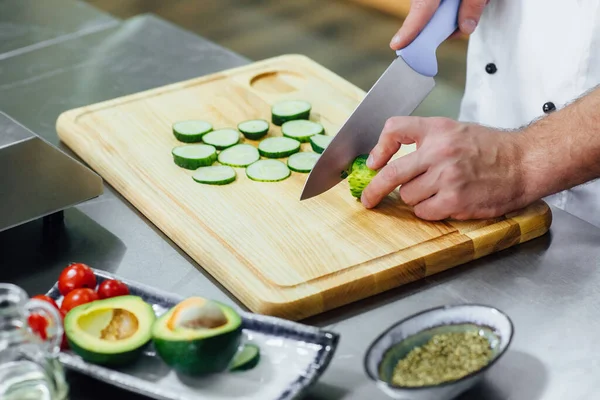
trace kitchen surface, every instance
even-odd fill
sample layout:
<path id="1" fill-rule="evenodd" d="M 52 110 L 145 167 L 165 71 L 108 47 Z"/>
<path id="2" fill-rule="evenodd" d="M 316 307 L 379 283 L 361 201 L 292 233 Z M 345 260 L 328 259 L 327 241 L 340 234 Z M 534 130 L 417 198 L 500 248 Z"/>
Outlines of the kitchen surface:
<path id="1" fill-rule="evenodd" d="M 165 312 L 186 297 L 198 296 L 227 305 L 226 313 L 240 313 L 246 332 L 244 340 L 259 344 L 262 358 L 253 370 L 197 381 L 170 372 L 151 349 L 143 353 L 142 367 L 105 368 L 86 363 L 69 351 L 60 353 L 71 399 L 104 399 L 109 396 L 133 399 L 165 398 L 192 399 L 298 398 L 309 399 L 390 399 L 370 377 L 374 342 L 392 325 L 428 309 L 457 304 L 486 305 L 498 310 L 487 323 L 503 333 L 499 346 L 506 351 L 472 387 L 458 395 L 457 399 L 590 399 L 600 388 L 590 371 L 598 367 L 596 312 L 600 287 L 600 229 L 557 208 L 543 204 L 500 220 L 458 223 L 426 223 L 415 218 L 407 207 L 393 208 L 392 198 L 375 217 L 378 227 L 356 234 L 349 228 L 370 226 L 365 212 L 349 195 L 346 183 L 307 206 L 291 205 L 289 209 L 300 210 L 315 230 L 280 221 L 271 232 L 252 218 L 252 206 L 262 210 L 298 199 L 306 175 L 296 173 L 284 182 L 254 182 L 238 171 L 238 182 L 222 186 L 193 186 L 194 202 L 177 197 L 193 179 L 174 165 L 170 150 L 178 142 L 170 130 L 171 122 L 194 116 L 195 103 L 219 124 L 272 116 L 258 105 L 289 99 L 288 88 L 295 87 L 312 103 L 327 132 L 338 128 L 395 57 L 387 43 L 401 24 L 406 4 L 400 1 L 396 8 L 385 1 L 305 0 L 200 1 L 70 0 L 0 0 L 0 165 L 4 166 L 0 189 L 0 241 L 0 281 L 19 285 L 30 296 L 47 293 L 57 300 L 63 292 L 54 284 L 69 263 L 85 263 L 96 271 L 98 281 L 115 278 L 128 283 L 131 293 L 150 299 L 155 312 Z M 416 110 L 414 115 L 457 117 L 465 82 L 466 38 L 444 42 L 438 50 L 439 72 L 434 90 Z M 236 217 L 227 204 L 235 196 L 248 199 L 236 210 L 246 210 Z M 302 259 L 286 241 L 287 231 L 300 242 Z M 245 101 L 223 100 L 215 90 L 237 95 Z M 312 245 L 322 255 L 309 258 L 311 237 L 323 241 Z M 237 113 L 234 118 L 223 111 L 225 105 Z M 338 211 L 318 214 L 335 204 Z M 22 146 L 37 143 L 33 152 Z M 261 248 L 264 237 L 273 242 Z M 243 241 L 240 232 L 253 237 Z"/>

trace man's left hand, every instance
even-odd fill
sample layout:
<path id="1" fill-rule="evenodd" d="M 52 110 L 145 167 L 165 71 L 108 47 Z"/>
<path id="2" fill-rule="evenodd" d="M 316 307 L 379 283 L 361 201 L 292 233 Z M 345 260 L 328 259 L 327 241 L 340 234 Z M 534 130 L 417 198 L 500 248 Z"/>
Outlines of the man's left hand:
<path id="1" fill-rule="evenodd" d="M 400 195 L 405 203 L 414 207 L 415 214 L 422 219 L 439 220 L 450 218 L 461 220 L 497 217 L 525 206 L 536 199 L 529 199 L 526 191 L 527 187 L 523 162 L 524 143 L 521 132 L 506 132 L 474 124 L 461 123 L 445 118 L 393 117 L 387 121 L 378 143 L 371 153 L 367 165 L 372 169 L 382 169 L 364 190 L 361 200 L 365 207 L 372 208 L 401 184 Z M 389 162 L 402 144 L 416 143 L 416 151 Z"/>

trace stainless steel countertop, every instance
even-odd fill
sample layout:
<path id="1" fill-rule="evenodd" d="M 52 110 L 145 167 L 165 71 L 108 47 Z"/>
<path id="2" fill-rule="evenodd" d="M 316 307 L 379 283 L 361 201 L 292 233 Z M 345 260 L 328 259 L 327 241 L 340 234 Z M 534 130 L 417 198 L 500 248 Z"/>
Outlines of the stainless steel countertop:
<path id="1" fill-rule="evenodd" d="M 482 384 L 461 399 L 524 400 L 549 399 L 590 399 L 600 388 L 591 370 L 597 367 L 600 354 L 595 335 L 599 325 L 595 318 L 600 305 L 600 230 L 557 209 L 553 209 L 554 221 L 550 234 L 533 241 L 424 280 L 304 321 L 309 324 L 326 327 L 341 334 L 340 346 L 330 367 L 308 397 L 314 399 L 386 399 L 364 375 L 362 362 L 368 343 L 392 323 L 422 309 L 450 303 L 471 302 L 491 304 L 508 313 L 515 324 L 515 337 L 510 349 Z M 54 144 L 59 144 L 53 125 L 59 113 L 70 108 L 244 64 L 247 60 L 152 16 L 141 16 L 99 31 L 3 58 L 0 52 L 0 108 Z M 49 233 L 39 220 L 0 233 L 0 281 L 14 282 L 33 294 L 47 290 L 66 263 L 76 260 L 163 289 L 186 295 L 199 294 L 239 305 L 236 300 L 108 186 L 103 196 L 65 211 L 65 226 Z M 75 373 L 69 373 L 72 399 L 141 398 Z M 68 15 L 69 2 L 62 2 Z M 7 32 L 0 31 L 0 44 Z"/>

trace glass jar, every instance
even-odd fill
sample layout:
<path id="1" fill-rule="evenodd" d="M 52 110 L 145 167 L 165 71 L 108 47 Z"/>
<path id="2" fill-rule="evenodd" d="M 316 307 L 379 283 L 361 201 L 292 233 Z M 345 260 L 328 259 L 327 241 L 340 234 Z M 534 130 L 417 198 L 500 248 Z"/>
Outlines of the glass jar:
<path id="1" fill-rule="evenodd" d="M 58 359 L 63 332 L 62 319 L 57 309 L 47 302 L 35 299 L 29 299 L 26 292 L 18 286 L 12 284 L 0 283 L 0 400 L 62 400 L 67 398 L 68 389 L 63 368 Z M 28 323 L 28 318 L 34 314 L 39 314 L 47 319 L 48 325 L 46 331 L 47 336 L 45 340 L 33 332 Z"/>

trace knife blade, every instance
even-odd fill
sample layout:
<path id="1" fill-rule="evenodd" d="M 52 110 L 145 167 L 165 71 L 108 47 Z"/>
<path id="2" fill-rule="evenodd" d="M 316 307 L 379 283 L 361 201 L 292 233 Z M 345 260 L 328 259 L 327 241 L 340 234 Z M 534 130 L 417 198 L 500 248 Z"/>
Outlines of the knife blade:
<path id="1" fill-rule="evenodd" d="M 449 37 L 457 28 L 457 19 L 460 0 L 442 0 L 434 16 L 410 45 L 397 52 L 397 57 L 376 82 L 343 125 L 322 154 L 306 180 L 299 200 L 305 200 L 326 192 L 343 180 L 341 173 L 347 168 L 358 155 L 367 154 L 375 147 L 385 123 L 390 117 L 411 115 L 435 87 L 434 77 L 437 73 L 437 64 L 436 51 L 439 45 Z"/>

